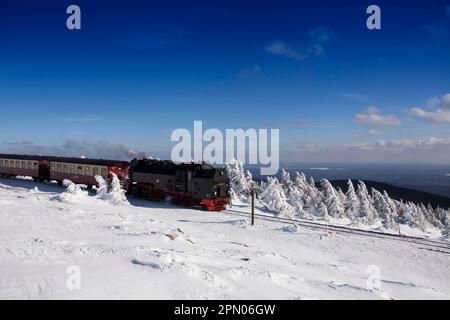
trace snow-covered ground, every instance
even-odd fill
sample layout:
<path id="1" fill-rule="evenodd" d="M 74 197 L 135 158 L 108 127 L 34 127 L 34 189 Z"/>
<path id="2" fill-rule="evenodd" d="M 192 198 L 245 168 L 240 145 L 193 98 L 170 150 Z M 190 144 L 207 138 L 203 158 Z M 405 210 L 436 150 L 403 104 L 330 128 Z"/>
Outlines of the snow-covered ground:
<path id="1" fill-rule="evenodd" d="M 430 250 L 423 245 L 394 240 L 340 233 L 328 237 L 324 232 L 282 223 L 256 220 L 256 226 L 250 226 L 246 219 L 222 213 L 201 211 L 142 200 L 130 199 L 130 204 L 115 204 L 97 197 L 95 193 L 61 197 L 62 188 L 54 185 L 36 184 L 32 181 L 0 179 L 0 299 L 28 298 L 47 299 L 93 299 L 291 299 L 450 299 L 450 255 Z M 79 272 L 80 288 L 73 284 Z"/>

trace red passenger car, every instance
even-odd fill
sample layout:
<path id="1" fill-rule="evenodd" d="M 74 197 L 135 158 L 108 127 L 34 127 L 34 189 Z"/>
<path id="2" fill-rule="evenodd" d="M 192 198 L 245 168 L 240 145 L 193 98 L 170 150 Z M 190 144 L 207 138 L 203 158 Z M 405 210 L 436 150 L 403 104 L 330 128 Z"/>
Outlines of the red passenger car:
<path id="1" fill-rule="evenodd" d="M 41 180 L 41 177 L 45 177 L 48 173 L 48 162 L 46 158 L 41 156 L 16 155 L 4 154 L 0 154 L 0 176 L 7 178 L 21 176 L 27 176 L 31 177 L 37 181 L 44 181 L 45 179 Z"/>
<path id="2" fill-rule="evenodd" d="M 95 177 L 97 175 L 101 176 L 105 179 L 110 180 L 113 174 L 117 175 L 120 181 L 125 182 L 128 175 L 128 170 L 129 162 L 125 161 L 111 160 L 78 158 L 52 157 L 47 157 L 49 164 L 49 176 L 48 180 L 56 180 L 60 185 L 65 178 L 77 184 L 86 184 L 89 188 L 97 184 Z"/>
<path id="3" fill-rule="evenodd" d="M 122 182 L 127 180 L 129 163 L 126 161 L 61 157 L 45 156 L 11 155 L 6 154 L 0 154 L 0 176 L 5 177 L 29 176 L 35 180 L 42 182 L 56 180 L 60 185 L 65 178 L 77 184 L 84 184 L 90 187 L 97 184 L 94 176 L 99 175 L 106 179 L 110 180 L 115 173 Z"/>

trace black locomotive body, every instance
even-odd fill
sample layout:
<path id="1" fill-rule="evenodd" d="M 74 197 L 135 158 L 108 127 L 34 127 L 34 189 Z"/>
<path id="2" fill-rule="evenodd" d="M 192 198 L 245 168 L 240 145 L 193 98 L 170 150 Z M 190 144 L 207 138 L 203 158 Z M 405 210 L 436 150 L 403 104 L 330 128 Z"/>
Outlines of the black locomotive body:
<path id="1" fill-rule="evenodd" d="M 229 179 L 224 168 L 217 168 L 205 163 L 175 163 L 171 161 L 165 160 L 144 159 L 140 160 L 134 159 L 131 163 L 129 169 L 129 181 L 128 192 L 134 195 L 155 200 L 159 200 L 170 197 L 173 202 L 189 206 L 199 206 L 207 210 L 224 210 L 226 205 L 230 202 L 229 187 Z"/>

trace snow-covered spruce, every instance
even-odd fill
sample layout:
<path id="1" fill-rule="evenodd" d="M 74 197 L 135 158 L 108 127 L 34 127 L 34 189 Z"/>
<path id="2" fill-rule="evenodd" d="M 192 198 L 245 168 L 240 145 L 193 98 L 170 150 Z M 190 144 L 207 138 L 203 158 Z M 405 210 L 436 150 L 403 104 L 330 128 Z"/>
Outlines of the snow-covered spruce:
<path id="1" fill-rule="evenodd" d="M 66 179 L 64 180 L 63 181 L 63 186 L 66 187 L 65 191 L 59 194 L 52 198 L 53 200 L 57 200 L 62 202 L 71 203 L 75 203 L 79 201 L 88 195 L 88 191 L 82 190 L 80 186 L 67 179 Z"/>
<path id="2" fill-rule="evenodd" d="M 98 186 L 97 191 L 97 197 L 103 200 L 105 200 L 117 205 L 120 204 L 129 204 L 125 194 L 125 190 L 123 189 L 119 179 L 115 174 L 112 174 L 111 186 L 108 191 L 108 185 L 104 178 L 100 175 L 95 176 Z"/>
<path id="3" fill-rule="evenodd" d="M 431 232 L 439 229 L 443 235 L 449 235 L 450 211 L 440 208 L 433 208 L 430 204 L 426 205 L 400 201 L 390 198 L 386 191 L 381 192 L 373 188 L 369 191 L 363 181 L 358 181 L 356 189 L 351 180 L 348 180 L 348 191 L 344 194 L 341 189 L 337 189 L 326 179 L 321 180 L 319 189 L 312 178 L 308 181 L 305 175 L 297 172 L 295 178 L 291 178 L 288 172 L 282 170 L 281 179 L 270 177 L 259 183 L 253 181 L 251 174 L 244 170 L 243 164 L 235 160 L 226 167 L 231 181 L 231 192 L 233 199 L 245 202 L 249 202 L 249 195 L 252 188 L 258 191 L 258 205 L 270 211 L 279 216 L 309 219 L 319 219 L 327 221 L 331 218 L 336 219 L 345 219 L 356 225 L 362 225 L 374 228 L 397 232 L 400 224 L 422 232 Z"/>
<path id="4" fill-rule="evenodd" d="M 232 191 L 231 195 L 234 200 L 239 200 L 243 202 L 249 202 L 250 192 L 253 187 L 254 187 L 255 183 L 250 172 L 244 170 L 242 162 L 236 161 L 238 160 L 233 160 L 230 164 L 226 164 L 226 168 L 228 175 L 230 179 L 230 184 Z"/>
<path id="5" fill-rule="evenodd" d="M 269 177 L 266 183 L 262 186 L 263 191 L 261 193 L 259 198 L 263 204 L 268 210 L 272 211 L 278 215 L 285 217 L 292 217 L 295 215 L 295 211 L 293 207 L 289 203 L 285 193 L 282 185 L 277 178 L 273 178 Z"/>

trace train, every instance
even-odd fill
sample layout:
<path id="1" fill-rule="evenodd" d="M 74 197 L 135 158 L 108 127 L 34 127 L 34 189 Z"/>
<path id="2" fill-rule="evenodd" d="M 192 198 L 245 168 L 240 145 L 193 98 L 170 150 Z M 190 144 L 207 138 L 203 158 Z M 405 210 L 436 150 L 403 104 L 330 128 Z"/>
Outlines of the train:
<path id="1" fill-rule="evenodd" d="M 219 211 L 224 210 L 231 200 L 230 193 L 230 182 L 225 168 L 218 168 L 206 163 L 177 163 L 167 160 L 145 159 L 134 159 L 130 161 L 95 159 L 33 155 L 0 154 L 0 178 L 14 178 L 18 176 L 28 176 L 41 183 L 55 181 L 62 186 L 64 179 L 70 180 L 75 183 L 85 185 L 90 189 L 97 185 L 96 176 L 101 176 L 109 182 L 115 174 L 118 178 L 128 195 L 153 200 L 169 200 L 176 204 L 204 209 L 210 211 Z"/>

